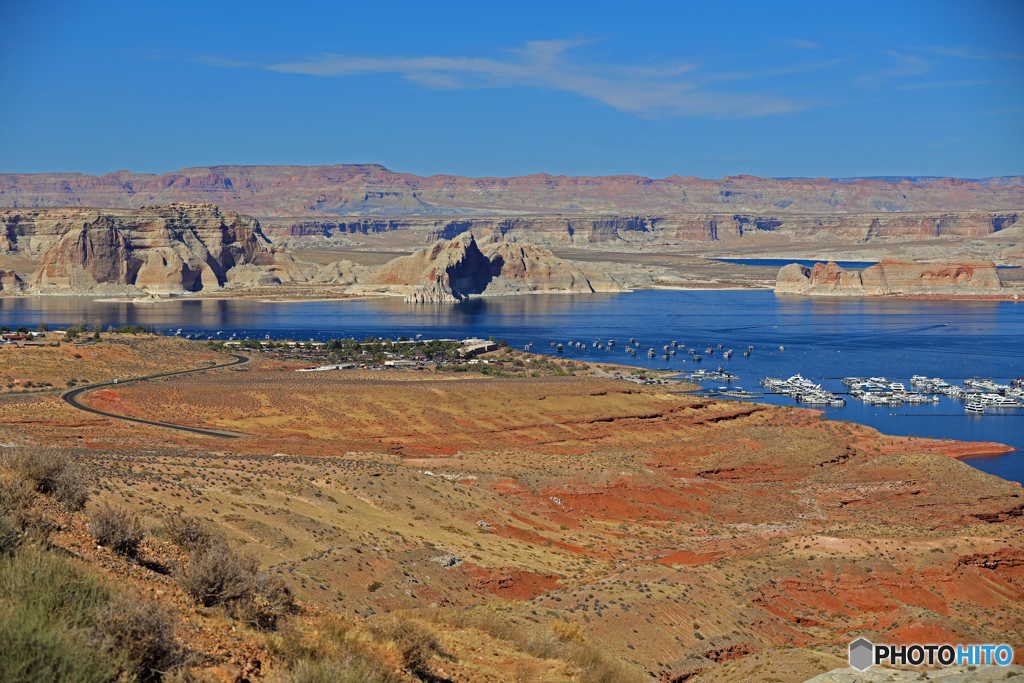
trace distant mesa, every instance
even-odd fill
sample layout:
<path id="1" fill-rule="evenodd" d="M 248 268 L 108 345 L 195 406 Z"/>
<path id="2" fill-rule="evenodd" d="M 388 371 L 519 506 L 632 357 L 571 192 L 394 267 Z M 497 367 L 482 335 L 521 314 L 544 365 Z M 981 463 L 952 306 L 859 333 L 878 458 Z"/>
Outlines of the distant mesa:
<path id="1" fill-rule="evenodd" d="M 189 168 L 158 175 L 121 171 L 100 176 L 71 173 L 33 174 L 0 174 L 0 207 L 61 207 L 65 206 L 129 208 L 180 201 L 195 203 L 213 202 L 225 209 L 260 216 L 308 216 L 318 214 L 369 215 L 425 215 L 564 213 L 644 214 L 713 213 L 768 213 L 837 215 L 872 212 L 929 212 L 1019 209 L 1024 206 L 1024 185 L 1019 177 L 978 179 L 886 177 L 874 179 L 770 178 L 742 175 L 713 180 L 674 175 L 661 179 L 633 176 L 572 177 L 543 174 L 505 178 L 494 177 L 474 178 L 447 175 L 423 176 L 394 172 L 376 163 L 327 166 L 218 166 Z"/>
<path id="2" fill-rule="evenodd" d="M 989 261 L 968 261 L 929 263 L 885 260 L 861 271 L 847 271 L 834 262 L 818 263 L 812 268 L 795 263 L 786 265 L 778 272 L 775 293 L 827 296 L 891 296 L 895 295 L 974 296 L 987 296 L 1003 294 L 1002 285 L 995 264 Z"/>

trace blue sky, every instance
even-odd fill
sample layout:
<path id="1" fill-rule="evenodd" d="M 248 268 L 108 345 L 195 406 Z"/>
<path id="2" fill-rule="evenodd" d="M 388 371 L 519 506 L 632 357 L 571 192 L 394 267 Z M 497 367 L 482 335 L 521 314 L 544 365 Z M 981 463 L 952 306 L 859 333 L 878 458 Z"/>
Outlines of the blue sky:
<path id="1" fill-rule="evenodd" d="M 971 177 L 1024 174 L 1024 2 L 1018 0 L 846 2 L 463 3 L 58 2 L 0 2 L 0 172 L 163 172 L 200 165 L 381 163 L 392 169 L 426 175 L 506 176 L 539 173 L 582 175 L 810 176 L 927 175 Z"/>

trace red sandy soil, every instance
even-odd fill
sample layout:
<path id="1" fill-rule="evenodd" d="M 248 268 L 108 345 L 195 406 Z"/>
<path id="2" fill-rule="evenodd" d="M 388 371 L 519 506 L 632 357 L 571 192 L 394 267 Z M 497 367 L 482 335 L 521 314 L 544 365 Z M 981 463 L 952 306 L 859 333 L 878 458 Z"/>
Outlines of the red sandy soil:
<path id="1" fill-rule="evenodd" d="M 710 401 L 598 378 L 454 378 L 410 373 L 359 373 L 321 377 L 261 369 L 126 386 L 99 398 L 159 419 L 246 432 L 242 440 L 215 439 L 117 423 L 77 426 L 81 413 L 50 403 L 4 408 L 3 441 L 20 435 L 71 448 L 89 463 L 99 499 L 133 506 L 154 523 L 176 507 L 215 520 L 289 580 L 307 603 L 362 618 L 398 610 L 499 609 L 516 620 L 571 619 L 607 651 L 665 681 L 709 681 L 740 664 L 745 681 L 798 681 L 842 665 L 846 643 L 860 635 L 883 642 L 910 642 L 924 637 L 953 642 L 1008 642 L 1024 655 L 1024 494 L 1018 486 L 963 465 L 955 457 L 1005 451 L 1005 446 L 886 436 L 864 426 L 822 419 L 820 411 Z M 29 410 L 48 416 L 50 426 L 24 424 Z"/>

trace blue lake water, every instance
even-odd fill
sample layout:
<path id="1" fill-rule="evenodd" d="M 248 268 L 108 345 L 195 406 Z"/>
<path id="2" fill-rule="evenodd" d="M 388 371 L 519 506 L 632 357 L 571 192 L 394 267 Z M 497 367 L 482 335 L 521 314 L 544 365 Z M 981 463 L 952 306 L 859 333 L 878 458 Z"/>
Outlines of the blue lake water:
<path id="1" fill-rule="evenodd" d="M 99 302 L 79 297 L 36 297 L 0 298 L 0 325 L 34 327 L 43 320 L 54 326 L 99 320 L 105 325 L 128 323 L 156 327 L 166 333 L 182 328 L 182 334 L 224 332 L 222 339 L 236 332 L 238 337 L 312 339 L 386 337 L 464 338 L 470 336 L 504 338 L 515 348 L 534 341 L 534 352 L 555 354 L 550 342 L 566 343 L 565 357 L 686 371 L 722 366 L 741 378 L 732 384 L 754 392 L 766 375 L 786 377 L 799 373 L 837 392 L 846 390 L 838 380 L 845 376 L 884 376 L 907 383 L 911 375 L 937 376 L 958 384 L 968 377 L 988 377 L 1004 383 L 1024 375 L 1024 303 L 1005 301 L 934 301 L 778 296 L 769 291 L 680 291 L 646 290 L 627 294 L 539 295 L 475 300 L 449 305 L 410 305 L 397 298 L 307 302 L 261 302 L 253 300 L 178 300 L 154 304 Z M 975 467 L 1014 481 L 1024 482 L 1024 408 L 979 416 L 965 416 L 962 403 L 943 397 L 938 404 L 874 407 L 853 399 L 843 408 L 824 408 L 830 417 L 871 425 L 884 433 L 1005 443 L 1019 449 L 1003 456 L 967 460 Z M 698 365 L 681 352 L 669 361 L 661 360 L 662 347 L 674 340 L 706 356 Z M 594 340 L 618 340 L 611 351 L 599 351 L 591 345 Z M 636 358 L 623 351 L 629 336 L 640 342 Z M 567 347 L 569 340 L 588 343 L 586 352 Z M 768 395 L 763 402 L 792 403 L 788 397 Z M 719 344 L 736 351 L 732 359 L 722 359 Z M 655 359 L 647 359 L 647 348 L 659 350 Z M 755 347 L 750 358 L 741 356 L 748 345 Z M 716 348 L 712 357 L 703 352 L 709 345 Z"/>
<path id="2" fill-rule="evenodd" d="M 711 260 L 742 265 L 780 267 L 793 263 L 797 263 L 808 267 L 812 267 L 818 263 L 825 263 L 828 259 L 742 259 L 720 258 Z M 864 269 L 877 264 L 877 261 L 836 261 L 837 265 L 845 269 Z M 1003 265 L 996 268 L 999 269 L 1009 269 L 1019 267 Z"/>
<path id="3" fill-rule="evenodd" d="M 826 259 L 811 260 L 801 259 L 735 259 L 723 258 L 714 260 L 741 265 L 781 267 L 792 263 L 797 263 L 808 267 L 812 267 L 818 263 L 826 263 Z M 837 265 L 845 269 L 864 269 L 877 264 L 877 261 L 836 261 Z"/>

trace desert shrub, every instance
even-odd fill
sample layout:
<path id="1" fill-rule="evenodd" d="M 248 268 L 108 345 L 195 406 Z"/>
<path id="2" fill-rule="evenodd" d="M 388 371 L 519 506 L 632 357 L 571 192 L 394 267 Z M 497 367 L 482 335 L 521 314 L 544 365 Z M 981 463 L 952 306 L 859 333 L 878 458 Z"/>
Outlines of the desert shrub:
<path id="1" fill-rule="evenodd" d="M 156 603 L 121 596 L 112 601 L 100 612 L 92 636 L 100 652 L 115 653 L 125 660 L 126 668 L 130 669 L 134 677 L 144 681 L 159 680 L 163 674 L 185 663 L 185 654 L 174 636 L 174 623 L 167 611 Z"/>
<path id="2" fill-rule="evenodd" d="M 259 628 L 273 629 L 277 626 L 279 619 L 294 610 L 294 600 L 292 592 L 286 583 L 278 577 L 259 571 L 258 559 L 251 555 L 233 550 L 223 539 L 218 539 L 206 548 L 193 553 L 187 566 L 177 572 L 176 579 L 185 593 L 197 603 L 206 607 L 223 606 L 229 615 Z"/>
<path id="3" fill-rule="evenodd" d="M 639 683 L 648 679 L 621 662 L 608 656 L 594 645 L 587 645 L 573 648 L 568 658 L 582 670 L 578 680 L 582 683 Z"/>
<path id="4" fill-rule="evenodd" d="M 294 596 L 290 588 L 283 579 L 265 572 L 257 572 L 254 582 L 254 591 L 244 599 L 237 602 L 234 608 L 234 616 L 239 619 L 261 629 L 275 629 L 281 619 L 294 610 Z"/>
<path id="5" fill-rule="evenodd" d="M 12 518 L 6 515 L 0 514 L 0 557 L 11 553 L 19 546 L 19 538 L 17 526 Z"/>
<path id="6" fill-rule="evenodd" d="M 360 658 L 352 657 L 341 659 L 304 659 L 297 662 L 287 674 L 281 678 L 282 683 L 390 683 L 399 679 L 386 671 Z"/>
<path id="7" fill-rule="evenodd" d="M 0 451 L 0 477 L 6 475 L 23 480 L 41 493 L 52 496 L 66 508 L 73 511 L 78 511 L 84 508 L 89 495 L 84 473 L 66 452 L 53 448 L 41 449 L 18 448 Z"/>
<path id="8" fill-rule="evenodd" d="M 187 551 L 192 552 L 197 552 L 205 550 L 210 547 L 218 536 L 208 524 L 196 518 L 177 514 L 171 514 L 164 517 L 164 532 L 167 539 Z"/>
<path id="9" fill-rule="evenodd" d="M 76 464 L 63 469 L 47 482 L 46 488 L 42 491 L 49 494 L 66 508 L 71 511 L 80 511 L 84 509 L 89 497 L 89 493 L 84 475 L 80 468 Z"/>
<path id="10" fill-rule="evenodd" d="M 89 514 L 89 524 L 90 530 L 99 543 L 112 549 L 117 553 L 131 557 L 135 555 L 145 535 L 145 530 L 137 514 L 130 510 L 116 506 L 105 505 Z"/>
<path id="11" fill-rule="evenodd" d="M 258 571 L 258 560 L 252 555 L 234 552 L 227 543 L 216 543 L 206 549 L 193 554 L 186 568 L 179 571 L 177 577 L 178 582 L 187 595 L 200 605 L 207 607 L 223 605 L 248 598 L 255 592 L 256 575 Z"/>
<path id="12" fill-rule="evenodd" d="M 560 659 L 571 663 L 580 669 L 577 680 L 581 683 L 640 683 L 647 680 L 642 673 L 608 655 L 598 647 L 586 641 L 584 628 L 577 623 L 565 620 L 554 621 L 545 626 L 518 624 L 491 614 L 442 613 L 436 612 L 434 618 L 453 625 L 479 629 L 498 639 L 513 643 L 521 650 L 537 658 Z"/>
<path id="13" fill-rule="evenodd" d="M 0 679 L 6 683 L 26 683 L 45 680 L 54 681 L 106 682 L 116 679 L 122 660 L 117 653 L 102 653 L 88 646 L 89 629 L 95 624 L 97 614 L 109 599 L 109 594 L 98 580 L 67 560 L 35 548 L 29 548 L 0 559 Z"/>
<path id="14" fill-rule="evenodd" d="M 394 642 L 404 668 L 422 679 L 432 674 L 432 661 L 435 655 L 445 655 L 433 631 L 424 624 L 404 618 L 399 618 L 376 624 L 371 628 L 378 638 L 385 638 Z"/>
<path id="15" fill-rule="evenodd" d="M 585 628 L 578 623 L 573 621 L 559 619 L 552 622 L 549 625 L 556 638 L 562 642 L 582 645 L 585 641 Z"/>
<path id="16" fill-rule="evenodd" d="M 267 638 L 267 650 L 279 668 L 274 683 L 398 683 L 404 679 L 392 671 L 349 624 L 337 619 L 331 619 L 321 624 L 315 637 L 307 637 L 293 625 L 288 625 L 277 634 Z"/>
<path id="17" fill-rule="evenodd" d="M 34 482 L 22 472 L 5 469 L 0 469 L 0 514 L 14 518 L 30 506 L 36 494 Z"/>

